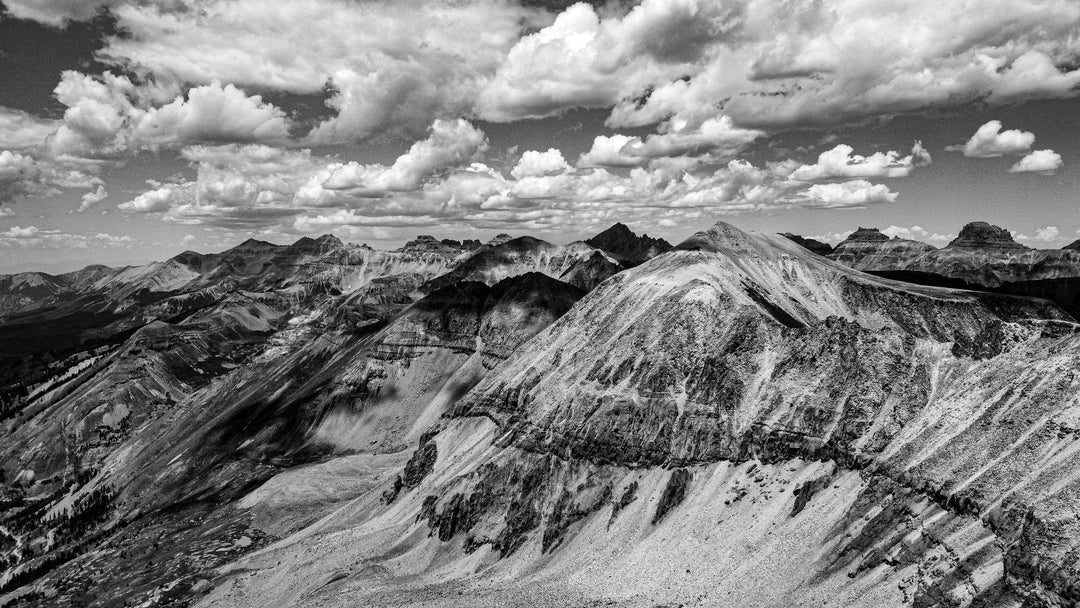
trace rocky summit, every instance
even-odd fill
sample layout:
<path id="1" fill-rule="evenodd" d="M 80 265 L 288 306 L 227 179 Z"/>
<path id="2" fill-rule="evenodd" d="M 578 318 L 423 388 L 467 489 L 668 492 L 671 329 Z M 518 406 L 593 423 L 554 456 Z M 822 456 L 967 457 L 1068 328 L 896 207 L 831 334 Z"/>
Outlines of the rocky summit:
<path id="1" fill-rule="evenodd" d="M 617 223 L 593 237 L 585 241 L 585 243 L 633 263 L 639 263 L 652 258 L 668 250 L 673 246 L 662 238 L 651 238 L 647 234 L 637 235 L 628 227 L 621 223 Z"/>
<path id="2" fill-rule="evenodd" d="M 967 223 L 960 231 L 957 237 L 948 244 L 946 248 L 981 248 L 1022 250 L 1028 248 L 1016 242 L 1008 230 L 982 221 Z"/>
<path id="3" fill-rule="evenodd" d="M 1004 248 L 923 247 L 864 228 L 823 256 L 788 235 L 754 234 L 722 222 L 644 260 L 599 247 L 608 237 L 559 245 L 524 235 L 485 243 L 420 237 L 389 253 L 324 237 L 281 246 L 252 240 L 218 254 L 187 253 L 148 266 L 2 278 L 11 305 L 0 322 L 4 342 L 0 434 L 0 606 L 641 606 L 1067 606 L 1080 601 L 1077 496 L 1080 491 L 1080 324 L 1058 301 L 990 289 L 962 289 L 862 270 L 877 265 L 924 264 L 948 251 L 950 268 L 1005 264 Z"/>

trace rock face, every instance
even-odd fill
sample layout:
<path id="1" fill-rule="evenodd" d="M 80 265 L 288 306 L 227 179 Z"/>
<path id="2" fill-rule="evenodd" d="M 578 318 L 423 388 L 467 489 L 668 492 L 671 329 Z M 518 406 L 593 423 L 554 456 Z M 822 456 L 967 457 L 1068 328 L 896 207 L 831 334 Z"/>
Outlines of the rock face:
<path id="1" fill-rule="evenodd" d="M 451 606 L 480 597 L 494 605 L 564 606 L 606 602 L 634 606 L 667 604 L 903 606 L 1067 605 L 1077 600 L 1078 564 L 1072 541 L 1080 531 L 1075 506 L 1080 458 L 1071 441 L 1080 416 L 1080 334 L 1062 310 L 1045 301 L 906 284 L 864 274 L 806 251 L 783 237 L 752 235 L 721 223 L 665 254 L 605 281 L 488 375 L 461 399 L 379 492 L 408 477 L 389 504 L 358 497 L 351 508 L 226 570 L 203 606 L 402 604 L 422 598 L 430 605 Z"/>
<path id="2" fill-rule="evenodd" d="M 584 242 L 619 258 L 635 264 L 651 259 L 673 247 L 662 238 L 653 238 L 645 234 L 638 236 L 625 225 L 621 223 L 616 224 Z"/>
<path id="3" fill-rule="evenodd" d="M 782 236 L 819 255 L 826 256 L 833 252 L 833 247 L 827 243 L 822 242 L 817 240 L 803 237 L 799 235 L 788 233 L 781 233 Z"/>
<path id="4" fill-rule="evenodd" d="M 842 242 L 838 244 L 827 257 L 839 261 L 860 270 L 866 270 L 879 267 L 903 265 L 906 261 L 937 250 L 932 246 L 918 241 L 888 237 L 875 228 L 864 228 L 860 227 Z"/>
<path id="5" fill-rule="evenodd" d="M 943 249 L 936 249 L 927 244 L 898 239 L 882 239 L 883 235 L 874 236 L 871 229 L 861 229 L 836 247 L 829 257 L 854 268 L 895 279 L 922 284 L 981 290 L 1051 299 L 1075 317 L 1080 317 L 1080 251 L 1067 249 L 1057 250 L 1033 250 L 1016 243 L 1007 230 L 982 222 L 974 222 L 965 226 L 958 237 Z"/>
<path id="6" fill-rule="evenodd" d="M 966 224 L 961 230 L 956 238 L 948 244 L 946 248 L 979 248 L 1025 250 L 1029 248 L 1015 242 L 1009 230 L 981 221 Z"/>

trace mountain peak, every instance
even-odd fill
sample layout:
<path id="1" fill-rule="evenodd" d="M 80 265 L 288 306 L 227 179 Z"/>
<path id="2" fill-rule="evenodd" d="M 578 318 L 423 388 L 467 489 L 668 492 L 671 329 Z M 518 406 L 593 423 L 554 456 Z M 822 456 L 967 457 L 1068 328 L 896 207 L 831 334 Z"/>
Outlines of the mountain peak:
<path id="1" fill-rule="evenodd" d="M 673 248 L 680 250 L 702 251 L 740 254 L 753 252 L 761 249 L 761 245 L 754 236 L 726 222 L 720 221 L 707 230 L 695 233 Z"/>
<path id="2" fill-rule="evenodd" d="M 1067 245 L 1066 245 L 1061 249 L 1076 250 L 1080 250 L 1080 239 L 1077 240 Z"/>
<path id="3" fill-rule="evenodd" d="M 882 242 L 890 240 L 890 237 L 884 234 L 877 228 L 870 228 L 858 227 L 854 232 L 845 239 L 845 242 Z"/>
<path id="4" fill-rule="evenodd" d="M 504 233 L 500 233 L 485 244 L 492 247 L 500 245 L 509 241 L 513 238 L 508 234 Z"/>
<path id="5" fill-rule="evenodd" d="M 833 250 L 832 246 L 826 243 L 811 238 L 803 237 L 799 235 L 791 233 L 780 233 L 780 235 L 817 254 L 825 256 L 830 254 Z"/>
<path id="6" fill-rule="evenodd" d="M 634 262 L 643 262 L 672 248 L 671 244 L 661 238 L 653 238 L 645 234 L 639 236 L 624 224 L 619 222 L 584 242 L 588 245 Z"/>
<path id="7" fill-rule="evenodd" d="M 1008 230 L 982 221 L 967 223 L 955 239 L 947 245 L 947 248 L 956 248 L 960 247 L 977 248 L 1018 249 L 1028 249 L 1027 247 L 1016 242 Z"/>

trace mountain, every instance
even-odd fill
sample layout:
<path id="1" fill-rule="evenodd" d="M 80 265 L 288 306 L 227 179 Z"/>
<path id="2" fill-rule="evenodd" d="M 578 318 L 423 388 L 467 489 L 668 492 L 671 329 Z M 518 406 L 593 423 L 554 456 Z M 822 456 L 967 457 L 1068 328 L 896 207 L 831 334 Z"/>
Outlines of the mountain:
<path id="1" fill-rule="evenodd" d="M 846 264 L 860 270 L 901 265 L 912 259 L 936 250 L 933 246 L 913 240 L 887 237 L 876 228 L 864 228 L 860 227 L 835 247 L 828 257 Z"/>
<path id="2" fill-rule="evenodd" d="M 809 252 L 781 236 L 753 235 L 721 223 L 667 253 L 606 280 L 477 383 L 419 438 L 410 457 L 390 471 L 368 461 L 360 474 L 371 486 L 301 532 L 225 567 L 199 606 L 325 605 L 600 605 L 833 605 L 856 606 L 1011 605 L 1052 606 L 1071 602 L 1078 569 L 1071 541 L 1080 531 L 1073 509 L 1079 457 L 1071 447 L 1080 349 L 1079 329 L 1056 305 L 1040 300 L 908 284 L 862 273 Z M 282 491 L 306 494 L 345 472 L 346 463 L 331 460 L 305 474 L 285 472 L 245 499 L 247 505 L 281 514 L 292 508 Z"/>
<path id="3" fill-rule="evenodd" d="M 780 235 L 819 255 L 828 255 L 833 252 L 833 247 L 827 243 L 822 242 L 817 240 L 790 233 L 781 233 Z"/>
<path id="4" fill-rule="evenodd" d="M 857 269 L 887 277 L 915 283 L 1046 298 L 1055 301 L 1076 318 L 1080 318 L 1080 251 L 1068 249 L 1054 250 L 1035 250 L 1016 243 L 1007 230 L 981 221 L 965 225 L 957 237 L 944 248 L 938 249 L 920 242 L 887 237 L 874 229 L 861 228 L 839 244 L 828 257 Z"/>
<path id="5" fill-rule="evenodd" d="M 0 338 L 77 335 L 47 350 L 31 345 L 0 360 L 0 605 L 101 606 L 655 606 L 660 605 L 1061 606 L 1079 599 L 1080 561 L 1075 552 L 1080 390 L 1080 327 L 1058 304 L 1042 299 L 891 280 L 814 253 L 784 236 L 752 234 L 721 223 L 636 266 L 583 242 L 560 246 L 529 237 L 499 238 L 479 247 L 420 237 L 393 253 L 319 237 L 284 246 L 252 241 L 220 254 L 187 253 L 144 267 L 88 270 L 40 309 L 32 307 L 0 320 Z M 868 243 L 897 253 L 908 244 L 862 229 L 846 253 L 876 255 Z"/>
<path id="6" fill-rule="evenodd" d="M 1067 245 L 1062 248 L 1068 250 L 1080 250 L 1080 239 L 1079 239 Z"/>
<path id="7" fill-rule="evenodd" d="M 240 506 L 241 498 L 279 472 L 340 455 L 400 465 L 406 450 L 444 410 L 522 343 L 567 311 L 585 291 L 545 275 L 509 268 L 493 283 L 448 280 L 424 297 L 418 288 L 455 265 L 468 246 L 424 239 L 393 253 L 346 245 L 329 235 L 284 246 L 251 240 L 219 254 L 183 253 L 163 262 L 120 269 L 90 268 L 62 279 L 47 308 L 22 310 L 0 323 L 0 339 L 8 339 L 0 382 L 0 605 L 14 599 L 32 605 L 48 597 L 52 605 L 117 605 L 129 601 L 166 606 L 186 601 L 199 577 L 311 519 L 295 512 L 258 529 L 261 511 Z M 350 484 L 326 491 L 352 496 Z M 316 501 L 311 508 L 329 508 L 330 501 Z"/>
<path id="8" fill-rule="evenodd" d="M 478 281 L 491 285 L 504 278 L 534 271 L 559 279 L 564 279 L 585 290 L 591 289 L 605 279 L 623 269 L 624 265 L 609 254 L 582 242 L 575 242 L 560 246 L 532 237 L 500 238 L 506 235 L 501 235 L 494 240 L 478 248 L 456 261 L 448 272 L 431 280 L 419 289 L 427 294 L 446 285 L 464 281 Z"/>
<path id="9" fill-rule="evenodd" d="M 960 248 L 988 249 L 1023 250 L 1030 249 L 1025 246 L 1015 242 L 1010 232 L 1003 228 L 984 222 L 979 221 L 966 224 L 956 237 L 946 247 L 951 249 Z"/>
<path id="10" fill-rule="evenodd" d="M 645 234 L 638 236 L 622 223 L 617 223 L 591 238 L 586 240 L 585 243 L 610 254 L 621 260 L 625 260 L 634 264 L 643 262 L 669 250 L 672 246 L 662 238 L 653 238 Z"/>

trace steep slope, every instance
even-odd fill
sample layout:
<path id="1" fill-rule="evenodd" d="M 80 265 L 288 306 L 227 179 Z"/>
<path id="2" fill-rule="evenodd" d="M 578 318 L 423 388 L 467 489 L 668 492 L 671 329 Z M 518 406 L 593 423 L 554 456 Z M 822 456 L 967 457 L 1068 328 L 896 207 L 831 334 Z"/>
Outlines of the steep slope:
<path id="1" fill-rule="evenodd" d="M 967 224 L 947 247 L 938 250 L 926 244 L 898 239 L 889 239 L 874 229 L 860 229 L 838 245 L 829 257 L 857 269 L 908 282 L 1046 298 L 1054 301 L 1075 317 L 1080 317 L 1080 252 L 1068 249 L 1056 250 L 1033 250 L 1015 242 L 1007 230 L 982 222 Z"/>
<path id="2" fill-rule="evenodd" d="M 312 514 L 286 515 L 262 507 L 248 511 L 236 503 L 247 491 L 289 467 L 331 457 L 368 458 L 384 467 L 399 467 L 424 430 L 497 363 L 571 307 L 584 291 L 541 274 L 529 273 L 488 286 L 474 281 L 451 285 L 374 322 L 362 313 L 345 313 L 358 303 L 348 296 L 297 304 L 277 293 L 236 292 L 176 323 L 150 322 L 114 349 L 103 349 L 50 384 L 39 387 L 0 435 L 2 478 L 16 480 L 5 492 L 0 524 L 14 547 L 0 546 L 0 591 L 12 591 L 31 604 L 46 594 L 55 605 L 116 605 L 135 600 L 152 605 L 175 605 L 210 568 L 265 543 L 268 535 L 311 522 Z M 252 518 L 264 520 L 274 512 L 272 530 L 251 529 Z M 312 510 L 333 508 L 333 502 L 317 501 Z"/>
<path id="3" fill-rule="evenodd" d="M 906 284 L 864 274 L 814 255 L 781 236 L 750 235 L 721 223 L 664 255 L 607 280 L 466 394 L 436 428 L 419 438 L 418 448 L 392 482 L 368 472 L 370 489 L 309 528 L 225 569 L 202 606 L 509 605 L 921 606 L 1066 605 L 1078 599 L 1076 539 L 1080 457 L 1074 438 L 1080 406 L 1080 334 L 1059 308 L 1045 301 Z M 295 476 L 281 478 L 276 488 L 305 482 Z M 255 492 L 248 504 L 261 505 L 270 495 Z"/>
<path id="4" fill-rule="evenodd" d="M 44 302 L 62 290 L 62 283 L 52 276 L 44 273 L 33 272 L 10 275 L 0 275 L 0 317 L 4 314 Z"/>
<path id="5" fill-rule="evenodd" d="M 613 255 L 618 259 L 627 261 L 633 264 L 637 264 L 648 260 L 671 249 L 671 244 L 661 238 L 653 238 L 645 234 L 638 236 L 622 223 L 617 223 L 593 237 L 585 241 L 585 243 Z"/>

